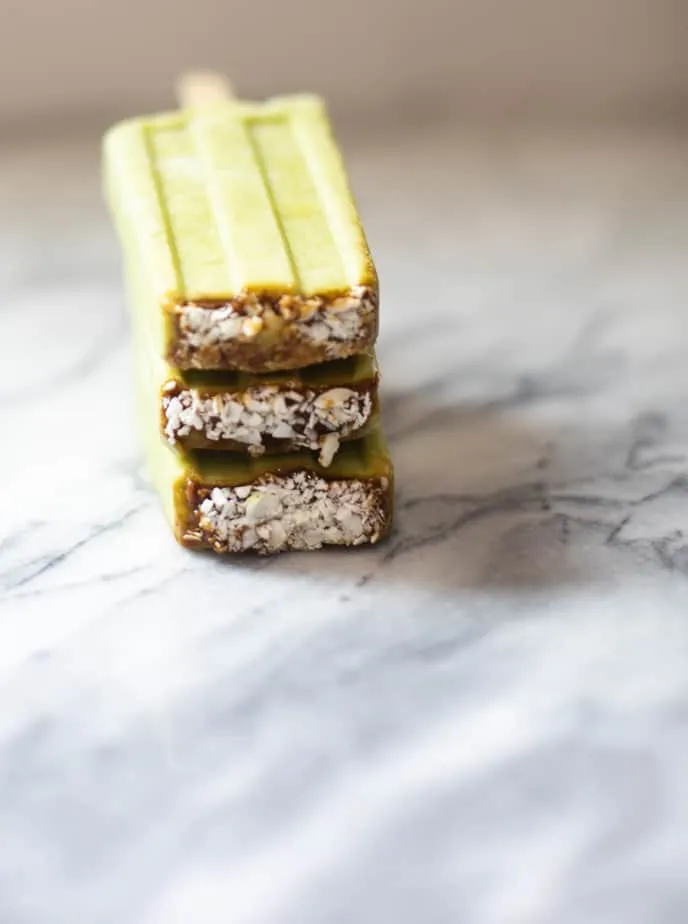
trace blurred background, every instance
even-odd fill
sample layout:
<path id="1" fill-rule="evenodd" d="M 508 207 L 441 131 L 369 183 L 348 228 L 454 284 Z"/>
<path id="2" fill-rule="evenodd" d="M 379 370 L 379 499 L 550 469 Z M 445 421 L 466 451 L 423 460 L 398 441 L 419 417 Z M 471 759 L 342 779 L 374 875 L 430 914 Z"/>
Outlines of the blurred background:
<path id="1" fill-rule="evenodd" d="M 229 71 L 245 94 L 255 96 L 307 88 L 325 93 L 340 113 L 371 114 L 404 112 L 419 106 L 518 114 L 666 115 L 684 107 L 688 94 L 688 3 L 682 0 L 409 0 L 196 0 L 186 3 L 161 0 L 3 0 L 0 36 L 0 127 L 49 123 L 97 115 L 101 117 L 170 105 L 170 88 L 180 69 L 202 65 Z"/>

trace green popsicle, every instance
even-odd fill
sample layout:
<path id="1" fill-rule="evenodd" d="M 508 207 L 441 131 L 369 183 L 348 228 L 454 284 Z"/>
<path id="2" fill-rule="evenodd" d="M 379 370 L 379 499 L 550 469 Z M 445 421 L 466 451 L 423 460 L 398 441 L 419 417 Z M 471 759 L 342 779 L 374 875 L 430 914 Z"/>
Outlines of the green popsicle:
<path id="1" fill-rule="evenodd" d="M 309 96 L 294 96 L 258 103 L 226 102 L 199 109 L 130 120 L 111 129 L 104 142 L 104 166 L 106 190 L 127 262 L 138 262 L 148 292 L 145 305 L 158 353 L 180 369 L 234 369 L 255 372 L 297 368 L 360 353 L 374 344 L 378 323 L 378 286 L 376 273 L 322 100 Z"/>

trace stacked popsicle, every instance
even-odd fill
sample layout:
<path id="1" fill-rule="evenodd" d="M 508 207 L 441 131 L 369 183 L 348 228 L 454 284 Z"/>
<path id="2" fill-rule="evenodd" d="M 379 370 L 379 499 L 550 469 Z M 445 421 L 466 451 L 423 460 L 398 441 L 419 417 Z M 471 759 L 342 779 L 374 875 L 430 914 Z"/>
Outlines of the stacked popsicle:
<path id="1" fill-rule="evenodd" d="M 119 124 L 105 136 L 104 163 L 107 195 L 122 244 L 130 296 L 141 428 L 151 474 L 179 543 L 231 553 L 252 549 L 260 553 L 376 542 L 391 529 L 394 473 L 378 423 L 378 372 L 373 349 L 378 327 L 378 286 L 376 273 L 322 101 L 308 95 L 251 104 L 231 100 Z"/>

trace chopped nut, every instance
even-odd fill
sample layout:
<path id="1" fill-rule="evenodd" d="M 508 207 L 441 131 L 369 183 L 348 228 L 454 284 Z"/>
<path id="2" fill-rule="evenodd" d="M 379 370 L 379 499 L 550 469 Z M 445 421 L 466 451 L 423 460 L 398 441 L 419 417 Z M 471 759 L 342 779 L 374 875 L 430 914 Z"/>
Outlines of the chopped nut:
<path id="1" fill-rule="evenodd" d="M 208 441 L 230 440 L 244 444 L 255 453 L 264 452 L 266 438 L 289 440 L 295 448 L 321 449 L 324 436 L 332 433 L 340 440 L 361 429 L 368 420 L 372 411 L 372 400 L 370 394 L 336 386 L 320 394 L 312 389 L 282 391 L 276 386 L 252 387 L 247 393 L 219 393 L 206 398 L 197 389 L 187 389 L 170 398 L 163 397 L 161 401 L 165 424 L 165 434 L 172 445 L 192 432 L 203 434 Z M 328 444 L 337 450 L 339 443 L 332 440 Z"/>
<path id="2" fill-rule="evenodd" d="M 264 323 L 260 317 L 248 317 L 242 323 L 241 328 L 241 332 L 244 337 L 251 339 L 256 337 L 261 331 Z"/>
<path id="3" fill-rule="evenodd" d="M 320 464 L 324 467 L 329 467 L 339 447 L 339 437 L 335 434 L 329 434 L 322 439 L 322 441 L 319 459 Z"/>
<path id="4" fill-rule="evenodd" d="M 318 548 L 324 544 L 358 545 L 364 542 L 377 540 L 386 530 L 386 514 L 379 483 L 353 480 L 328 481 L 310 472 L 303 471 L 283 476 L 266 475 L 258 482 L 233 488 L 215 488 L 209 499 L 199 510 L 199 524 L 207 542 L 218 551 L 237 551 L 252 549 L 264 553 L 287 549 L 305 549 Z"/>
<path id="5" fill-rule="evenodd" d="M 377 292 L 358 285 L 348 293 L 329 300 L 316 296 L 284 295 L 276 299 L 243 292 L 224 305 L 208 306 L 191 303 L 178 305 L 174 309 L 179 318 L 180 354 L 188 353 L 193 366 L 202 367 L 206 362 L 194 362 L 198 354 L 207 354 L 207 362 L 216 362 L 225 344 L 234 340 L 253 341 L 265 329 L 272 330 L 283 325 L 301 341 L 326 348 L 324 358 L 335 358 L 339 355 L 350 355 L 350 346 L 343 350 L 342 344 L 351 344 L 365 334 L 366 326 L 376 310 Z"/>

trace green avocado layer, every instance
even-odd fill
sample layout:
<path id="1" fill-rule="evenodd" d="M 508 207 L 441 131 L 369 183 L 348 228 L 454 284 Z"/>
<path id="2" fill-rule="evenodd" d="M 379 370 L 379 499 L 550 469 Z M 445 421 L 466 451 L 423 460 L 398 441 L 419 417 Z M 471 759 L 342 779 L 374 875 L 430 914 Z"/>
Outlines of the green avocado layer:
<path id="1" fill-rule="evenodd" d="M 160 383 L 173 379 L 183 388 L 195 389 L 205 394 L 244 391 L 257 386 L 274 385 L 284 389 L 324 389 L 336 387 L 348 387 L 373 383 L 377 380 L 378 372 L 374 353 L 370 351 L 351 358 L 322 363 L 294 370 L 251 374 L 243 372 L 216 370 L 178 370 L 165 363 L 166 372 Z"/>
<path id="2" fill-rule="evenodd" d="M 125 252 L 141 259 L 150 289 L 160 305 L 227 301 L 242 292 L 332 297 L 358 286 L 377 287 L 377 277 L 323 102 L 313 96 L 292 96 L 255 104 L 231 102 L 206 108 L 130 120 L 113 127 L 104 139 L 104 171 L 106 192 Z"/>

